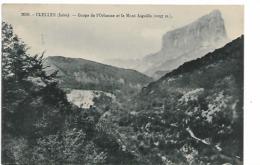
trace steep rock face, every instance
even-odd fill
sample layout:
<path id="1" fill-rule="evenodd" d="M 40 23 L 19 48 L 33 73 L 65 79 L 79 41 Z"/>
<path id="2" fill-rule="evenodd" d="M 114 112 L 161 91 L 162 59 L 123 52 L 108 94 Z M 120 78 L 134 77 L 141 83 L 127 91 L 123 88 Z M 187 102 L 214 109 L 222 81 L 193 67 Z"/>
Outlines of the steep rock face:
<path id="1" fill-rule="evenodd" d="M 115 96 L 109 93 L 104 92 L 100 91 L 90 90 L 76 90 L 75 89 L 67 91 L 67 97 L 68 101 L 72 103 L 78 107 L 85 108 L 87 109 L 94 105 L 94 100 L 95 98 L 99 98 L 101 95 L 102 94 L 112 99 L 115 99 Z"/>
<path id="2" fill-rule="evenodd" d="M 145 73 L 154 76 L 155 71 L 169 71 L 176 68 L 185 62 L 194 59 L 201 57 L 207 53 L 215 49 L 224 45 L 227 41 L 227 36 L 225 28 L 224 21 L 219 10 L 214 10 L 212 12 L 185 26 L 168 32 L 162 37 L 162 46 L 161 50 L 157 53 L 149 55 L 144 58 L 144 62 L 148 67 Z"/>
<path id="3" fill-rule="evenodd" d="M 152 79 L 134 70 L 126 69 L 119 68 L 99 63 L 91 61 L 78 58 L 69 58 L 58 56 L 52 56 L 46 58 L 45 66 L 46 65 L 50 66 L 47 71 L 59 70 L 58 74 L 61 87 L 66 88 L 75 89 L 94 90 L 98 90 L 110 92 L 114 92 L 117 90 L 124 90 L 128 91 L 138 89 L 150 82 Z"/>
<path id="4" fill-rule="evenodd" d="M 160 51 L 167 53 L 174 53 L 175 57 L 179 56 L 178 55 L 178 52 L 182 53 L 186 53 L 199 47 L 205 47 L 211 44 L 214 44 L 218 42 L 222 42 L 227 37 L 226 34 L 224 23 L 224 21 L 220 13 L 217 9 L 209 14 L 204 16 L 200 18 L 196 21 L 190 24 L 178 29 L 171 31 L 167 32 L 163 37 L 162 46 L 162 50 Z M 166 56 L 169 54 L 165 54 Z"/>

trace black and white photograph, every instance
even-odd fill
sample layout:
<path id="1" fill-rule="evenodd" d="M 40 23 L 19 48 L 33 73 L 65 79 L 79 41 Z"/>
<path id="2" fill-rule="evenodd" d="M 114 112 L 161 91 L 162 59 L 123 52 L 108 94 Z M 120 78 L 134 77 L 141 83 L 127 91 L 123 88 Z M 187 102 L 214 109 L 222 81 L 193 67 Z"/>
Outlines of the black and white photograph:
<path id="1" fill-rule="evenodd" d="M 1 144 L 1 164 L 8 165 L 244 165 L 244 5 L 160 5 L 138 4 L 134 5 L 118 4 L 7 4 L 2 4 L 2 49 L 1 60 L 2 88 L 1 113 L 2 117 Z"/>

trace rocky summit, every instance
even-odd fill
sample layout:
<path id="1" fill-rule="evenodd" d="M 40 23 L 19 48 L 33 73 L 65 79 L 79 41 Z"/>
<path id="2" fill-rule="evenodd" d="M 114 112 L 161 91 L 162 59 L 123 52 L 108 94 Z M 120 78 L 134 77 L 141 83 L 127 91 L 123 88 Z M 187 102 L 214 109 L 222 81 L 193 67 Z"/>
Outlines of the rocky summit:
<path id="1" fill-rule="evenodd" d="M 168 32 L 163 35 L 162 40 L 162 46 L 160 51 L 156 53 L 146 56 L 143 60 L 146 65 L 152 67 L 148 67 L 145 73 L 154 77 L 163 76 L 159 74 L 163 71 L 170 71 L 173 69 L 175 69 L 182 64 L 187 61 L 201 57 L 207 53 L 216 49 L 224 45 L 228 40 L 224 22 L 220 11 L 215 10 L 210 13 L 185 26 Z"/>

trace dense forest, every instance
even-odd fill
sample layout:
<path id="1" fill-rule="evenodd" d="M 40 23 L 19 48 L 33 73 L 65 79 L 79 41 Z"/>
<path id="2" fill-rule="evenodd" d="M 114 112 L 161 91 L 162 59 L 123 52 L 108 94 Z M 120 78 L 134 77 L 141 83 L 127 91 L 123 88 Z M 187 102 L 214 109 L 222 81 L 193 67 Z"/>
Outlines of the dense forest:
<path id="1" fill-rule="evenodd" d="M 65 92 L 59 82 L 58 71 L 49 72 L 45 62 L 44 53 L 40 55 L 28 55 L 28 47 L 15 33 L 11 25 L 3 21 L 2 29 L 2 164 L 71 164 L 146 165 L 193 165 L 222 164 L 229 163 L 235 165 L 243 164 L 243 36 L 231 42 L 225 46 L 196 60 L 185 63 L 177 69 L 167 74 L 160 79 L 144 87 L 135 95 L 124 95 L 127 99 L 116 99 L 103 95 L 94 99 L 94 105 L 87 109 L 75 106 L 67 100 Z"/>

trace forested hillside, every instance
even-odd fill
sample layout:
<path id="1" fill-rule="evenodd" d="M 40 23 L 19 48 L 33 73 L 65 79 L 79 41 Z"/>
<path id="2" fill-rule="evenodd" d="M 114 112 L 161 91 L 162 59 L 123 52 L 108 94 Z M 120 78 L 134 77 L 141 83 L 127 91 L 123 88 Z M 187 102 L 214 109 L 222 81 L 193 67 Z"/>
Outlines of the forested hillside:
<path id="1" fill-rule="evenodd" d="M 138 140 L 138 150 L 143 154 L 146 159 L 148 164 L 162 164 L 167 161 L 170 164 L 222 164 L 226 163 L 237 164 L 241 164 L 243 159 L 243 44 L 244 40 L 243 36 L 214 51 L 201 58 L 185 63 L 177 69 L 167 74 L 157 81 L 149 84 L 137 97 L 132 100 L 129 116 L 121 120 L 121 125 L 130 126 L 133 128 Z"/>
<path id="2" fill-rule="evenodd" d="M 71 58 L 59 56 L 49 56 L 44 60 L 45 72 L 50 73 L 58 71 L 57 75 L 58 85 L 66 91 L 69 101 L 79 107 L 89 107 L 93 101 L 93 97 L 98 97 L 97 93 L 107 92 L 110 96 L 115 96 L 118 101 L 123 102 L 139 92 L 142 88 L 152 81 L 152 78 L 145 75 L 134 70 L 115 67 L 79 58 Z"/>

